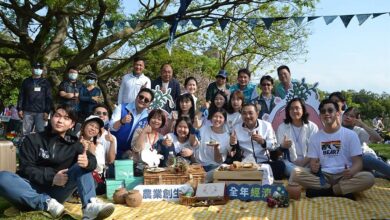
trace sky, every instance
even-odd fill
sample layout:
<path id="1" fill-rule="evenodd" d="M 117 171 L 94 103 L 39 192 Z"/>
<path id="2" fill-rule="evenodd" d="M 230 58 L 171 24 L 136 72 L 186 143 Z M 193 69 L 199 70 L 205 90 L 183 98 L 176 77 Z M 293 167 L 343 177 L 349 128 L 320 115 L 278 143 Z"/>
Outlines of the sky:
<path id="1" fill-rule="evenodd" d="M 312 21 L 308 25 L 310 34 L 307 40 L 307 54 L 297 58 L 294 62 L 288 63 L 283 63 L 290 67 L 292 78 L 298 79 L 305 78 L 308 83 L 319 82 L 319 89 L 328 92 L 352 89 L 356 91 L 363 89 L 380 94 L 385 92 L 390 94 L 390 15 L 387 13 L 373 19 L 371 15 L 360 27 L 355 16 L 346 28 L 339 17 L 330 24 L 326 25 L 322 17 Z M 313 15 L 319 16 L 359 14 L 372 13 L 390 12 L 390 0 L 322 0 L 317 4 Z M 138 1 L 130 0 L 122 0 L 128 13 L 134 12 L 139 6 Z M 277 77 L 276 71 L 272 71 L 271 76 Z M 270 72 L 266 68 L 264 72 Z"/>

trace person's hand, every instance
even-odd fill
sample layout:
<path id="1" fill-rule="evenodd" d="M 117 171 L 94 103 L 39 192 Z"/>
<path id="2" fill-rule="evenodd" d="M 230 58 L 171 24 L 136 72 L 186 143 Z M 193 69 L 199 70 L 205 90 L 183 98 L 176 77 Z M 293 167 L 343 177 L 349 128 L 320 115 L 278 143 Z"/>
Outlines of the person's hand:
<path id="1" fill-rule="evenodd" d="M 230 91 L 227 89 L 223 91 L 226 96 L 229 97 L 230 95 Z"/>
<path id="2" fill-rule="evenodd" d="M 58 171 L 55 176 L 54 176 L 52 185 L 60 186 L 64 186 L 67 182 L 68 181 L 68 177 L 67 173 L 68 169 L 65 169 Z"/>
<path id="3" fill-rule="evenodd" d="M 141 90 L 143 88 L 146 88 L 147 84 L 147 82 L 146 82 L 141 86 Z"/>
<path id="4" fill-rule="evenodd" d="M 233 130 L 230 136 L 230 140 L 229 141 L 230 145 L 234 145 L 237 144 L 237 136 L 235 131 Z"/>
<path id="5" fill-rule="evenodd" d="M 152 133 L 152 129 L 150 125 L 149 124 L 145 126 L 142 131 L 147 134 L 148 134 Z"/>
<path id="6" fill-rule="evenodd" d="M 84 139 L 84 137 L 82 136 L 80 136 L 80 143 L 82 144 L 85 151 L 89 150 L 90 145 L 91 141 Z"/>
<path id="7" fill-rule="evenodd" d="M 193 151 L 191 149 L 187 148 L 183 148 L 180 153 L 181 156 L 184 157 L 188 157 L 192 155 L 193 153 Z"/>
<path id="8" fill-rule="evenodd" d="M 347 165 L 345 165 L 345 169 L 343 171 L 343 179 L 351 179 L 354 175 L 354 173 L 350 170 L 352 169 L 349 169 Z"/>
<path id="9" fill-rule="evenodd" d="M 287 137 L 287 135 L 284 135 L 284 137 L 282 145 L 283 148 L 290 148 L 292 145 L 292 140 Z"/>
<path id="10" fill-rule="evenodd" d="M 92 98 L 95 102 L 99 102 L 100 101 L 100 97 L 98 96 L 93 96 Z"/>
<path id="11" fill-rule="evenodd" d="M 312 173 L 318 173 L 318 172 L 320 168 L 320 161 L 319 159 L 315 159 L 310 165 Z"/>
<path id="12" fill-rule="evenodd" d="M 166 136 L 162 142 L 162 144 L 166 147 L 171 147 L 173 143 L 173 142 L 169 136 Z"/>
<path id="13" fill-rule="evenodd" d="M 23 111 L 19 111 L 18 114 L 19 118 L 22 119 L 23 119 L 24 115 L 24 112 Z"/>
<path id="14" fill-rule="evenodd" d="M 77 164 L 82 168 L 86 168 L 88 166 L 88 162 L 87 153 L 85 152 L 88 152 L 84 149 L 82 154 L 80 154 L 78 155 L 78 159 Z"/>
<path id="15" fill-rule="evenodd" d="M 259 144 L 264 144 L 265 142 L 265 141 L 262 137 L 258 132 L 257 129 L 253 134 L 252 132 L 251 138 L 257 142 Z"/>
<path id="16" fill-rule="evenodd" d="M 109 127 L 107 130 L 107 136 L 106 134 L 105 139 L 111 143 L 114 141 L 114 138 L 110 131 Z"/>
<path id="17" fill-rule="evenodd" d="M 173 111 L 171 112 L 172 118 L 172 119 L 177 120 L 178 118 L 178 111 Z"/>
<path id="18" fill-rule="evenodd" d="M 43 113 L 43 119 L 44 121 L 48 121 L 48 115 L 49 117 L 48 113 Z"/>
<path id="19" fill-rule="evenodd" d="M 203 107 L 207 109 L 209 109 L 210 105 L 210 102 L 206 101 L 205 101 L 202 106 Z"/>
<path id="20" fill-rule="evenodd" d="M 127 115 L 126 113 L 126 116 L 121 119 L 121 121 L 123 124 L 128 123 L 130 123 L 132 119 L 132 117 L 130 112 L 129 111 Z"/>

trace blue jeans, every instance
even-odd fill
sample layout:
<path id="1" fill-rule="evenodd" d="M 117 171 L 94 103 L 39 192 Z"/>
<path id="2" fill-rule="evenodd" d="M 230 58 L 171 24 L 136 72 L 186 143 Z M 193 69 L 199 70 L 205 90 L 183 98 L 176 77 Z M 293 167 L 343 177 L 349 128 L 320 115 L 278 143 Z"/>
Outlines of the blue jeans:
<path id="1" fill-rule="evenodd" d="M 35 124 L 35 132 L 40 132 L 44 131 L 46 121 L 44 119 L 44 113 L 26 112 L 26 110 L 23 114 L 23 135 L 27 135 L 31 133 L 33 129 L 33 128 Z"/>
<path id="2" fill-rule="evenodd" d="M 284 158 L 283 162 L 285 165 L 285 170 L 284 172 L 287 177 L 289 177 L 296 166 L 295 164 L 285 159 Z"/>
<path id="3" fill-rule="evenodd" d="M 0 196 L 3 197 L 21 210 L 47 210 L 47 203 L 48 199 L 54 198 L 60 203 L 64 203 L 69 196 L 77 189 L 80 195 L 83 208 L 90 202 L 90 198 L 96 197 L 94 180 L 91 173 L 86 171 L 78 166 L 76 163 L 68 169 L 68 181 L 65 186 L 39 186 L 32 183 L 16 174 L 6 171 L 0 171 Z"/>
<path id="4" fill-rule="evenodd" d="M 381 177 L 385 176 L 386 178 L 390 178 L 390 165 L 378 158 L 373 155 L 367 154 L 363 154 L 362 158 L 363 160 L 363 169 L 366 170 L 371 171 L 375 170 L 375 176 Z"/>

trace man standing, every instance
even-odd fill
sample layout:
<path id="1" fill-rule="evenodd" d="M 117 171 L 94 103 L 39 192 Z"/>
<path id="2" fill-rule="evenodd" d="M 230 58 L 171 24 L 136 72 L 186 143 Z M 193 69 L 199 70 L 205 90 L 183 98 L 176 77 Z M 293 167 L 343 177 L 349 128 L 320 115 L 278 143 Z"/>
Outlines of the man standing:
<path id="1" fill-rule="evenodd" d="M 291 74 L 290 70 L 288 66 L 282 65 L 277 68 L 277 72 L 280 83 L 276 86 L 275 90 L 275 94 L 276 96 L 281 98 L 283 100 L 288 93 L 288 89 L 289 90 L 293 88 L 293 86 L 291 78 Z"/>
<path id="2" fill-rule="evenodd" d="M 229 95 L 229 85 L 227 85 L 227 81 L 228 73 L 224 70 L 220 70 L 217 75 L 216 77 L 216 81 L 209 84 L 209 85 L 206 92 L 206 101 L 210 103 L 213 97 L 214 97 L 218 90 L 224 91 L 227 96 Z"/>
<path id="3" fill-rule="evenodd" d="M 167 63 L 161 66 L 160 73 L 161 75 L 157 79 L 152 81 L 152 89 L 156 89 L 157 84 L 158 85 L 160 86 L 160 90 L 164 93 L 166 93 L 169 87 L 171 89 L 170 94 L 174 103 L 176 103 L 179 96 L 181 94 L 180 89 L 180 83 L 174 78 L 173 77 L 173 70 L 171 65 Z M 166 103 L 163 108 L 165 110 L 169 113 L 174 109 L 169 106 L 169 103 Z"/>
<path id="4" fill-rule="evenodd" d="M 230 90 L 230 93 L 232 93 L 237 90 L 239 90 L 243 92 L 245 99 L 245 103 L 251 103 L 252 99 L 257 97 L 258 96 L 256 90 L 256 85 L 250 82 L 251 78 L 251 74 L 249 70 L 247 69 L 240 69 L 238 72 L 237 80 L 237 84 L 231 86 L 229 90 Z"/>
<path id="5" fill-rule="evenodd" d="M 139 58 L 135 58 L 133 64 L 133 72 L 127 74 L 123 77 L 119 91 L 118 98 L 118 104 L 128 103 L 132 103 L 135 101 L 136 97 L 141 88 L 151 88 L 151 82 L 149 78 L 143 74 L 143 72 L 145 68 L 145 63 L 143 59 Z"/>
<path id="6" fill-rule="evenodd" d="M 69 105 L 74 108 L 77 113 L 79 113 L 80 109 L 79 103 L 80 91 L 83 86 L 84 86 L 82 82 L 77 79 L 78 77 L 78 71 L 76 67 L 70 67 L 68 70 L 67 79 L 61 82 L 59 86 L 59 89 L 60 103 L 63 104 Z"/>
<path id="7" fill-rule="evenodd" d="M 33 65 L 32 72 L 32 76 L 27 78 L 23 80 L 20 92 L 18 98 L 18 102 L 17 107 L 19 116 L 23 121 L 23 135 L 29 135 L 35 124 L 35 131 L 39 132 L 44 131 L 45 123 L 48 119 L 49 114 L 52 106 L 51 86 L 48 80 L 42 77 L 44 70 L 43 64 L 37 63 Z"/>
<path id="8" fill-rule="evenodd" d="M 359 139 L 355 132 L 341 126 L 338 120 L 340 113 L 338 104 L 330 99 L 326 99 L 321 102 L 319 107 L 320 115 L 324 128 L 315 134 L 310 139 L 307 157 L 310 158 L 310 171 L 303 168 L 297 167 L 292 173 L 290 180 L 298 183 L 306 189 L 306 195 L 308 198 L 322 196 L 343 196 L 351 199 L 355 199 L 352 193 L 362 191 L 370 188 L 374 183 L 374 176 L 369 172 L 362 172 L 362 151 Z"/>
<path id="9" fill-rule="evenodd" d="M 60 106 L 56 110 L 51 119 L 46 131 L 39 133 L 31 134 L 26 137 L 20 150 L 19 160 L 20 164 L 18 175 L 7 171 L 0 171 L 0 196 L 5 198 L 17 207 L 24 210 L 43 210 L 49 212 L 54 218 L 58 218 L 64 211 L 64 207 L 61 203 L 65 202 L 68 197 L 77 189 L 81 197 L 83 215 L 83 219 L 105 218 L 111 215 L 116 207 L 112 204 L 106 204 L 102 203 L 96 199 L 94 180 L 91 173 L 96 167 L 96 159 L 94 155 L 87 150 L 88 146 L 83 146 L 78 140 L 78 138 L 68 131 L 74 126 L 77 116 L 73 109 L 68 106 Z"/>
<path id="10" fill-rule="evenodd" d="M 137 128 L 143 128 L 147 123 L 148 112 L 148 108 L 153 100 L 154 96 L 153 91 L 147 88 L 142 88 L 139 92 L 134 103 L 127 103 L 119 104 L 114 110 L 112 117 L 110 121 L 110 127 L 112 134 L 116 136 L 117 140 L 117 159 L 128 159 L 131 154 L 131 143 L 134 132 Z"/>

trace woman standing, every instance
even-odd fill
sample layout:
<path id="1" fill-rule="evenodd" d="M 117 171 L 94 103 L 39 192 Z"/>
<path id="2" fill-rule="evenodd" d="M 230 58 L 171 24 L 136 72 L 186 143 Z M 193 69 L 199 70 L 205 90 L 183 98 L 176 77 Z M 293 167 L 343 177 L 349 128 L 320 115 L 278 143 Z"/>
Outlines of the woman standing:
<path id="1" fill-rule="evenodd" d="M 286 117 L 283 123 L 278 127 L 277 134 L 277 141 L 280 145 L 280 147 L 284 153 L 284 162 L 286 166 L 285 173 L 286 176 L 290 176 L 291 173 L 295 166 L 299 166 L 304 167 L 308 166 L 310 159 L 306 157 L 308 149 L 308 146 L 310 137 L 318 131 L 318 127 L 312 122 L 308 120 L 309 115 L 307 112 L 304 101 L 299 98 L 294 98 L 287 103 L 285 114 L 286 112 Z"/>

